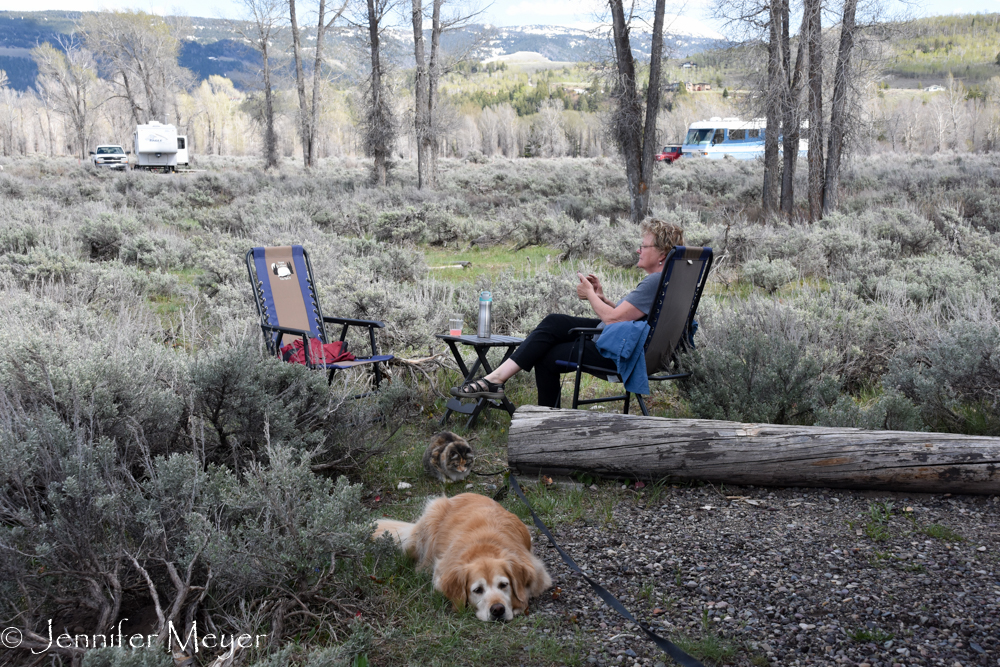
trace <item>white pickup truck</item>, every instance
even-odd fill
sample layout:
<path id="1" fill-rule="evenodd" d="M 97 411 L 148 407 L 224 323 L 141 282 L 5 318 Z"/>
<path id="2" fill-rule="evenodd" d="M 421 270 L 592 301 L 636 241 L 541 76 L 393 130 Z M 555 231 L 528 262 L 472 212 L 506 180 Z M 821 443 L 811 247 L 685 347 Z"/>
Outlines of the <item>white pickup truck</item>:
<path id="1" fill-rule="evenodd" d="M 99 167 L 106 167 L 123 171 L 128 169 L 128 155 L 120 145 L 98 145 L 95 151 L 89 152 L 94 166 Z"/>

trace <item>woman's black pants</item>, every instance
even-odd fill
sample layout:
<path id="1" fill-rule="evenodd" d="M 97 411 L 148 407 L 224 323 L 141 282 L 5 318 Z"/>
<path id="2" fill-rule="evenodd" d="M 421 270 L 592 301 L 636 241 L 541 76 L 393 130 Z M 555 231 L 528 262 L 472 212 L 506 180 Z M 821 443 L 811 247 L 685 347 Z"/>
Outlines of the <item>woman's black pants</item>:
<path id="1" fill-rule="evenodd" d="M 578 317 L 560 314 L 549 314 L 541 322 L 527 337 L 510 357 L 522 369 L 528 371 L 535 370 L 539 406 L 555 407 L 560 396 L 560 374 L 570 372 L 571 369 L 555 364 L 559 360 L 576 362 L 577 335 L 569 335 L 569 330 L 578 327 L 596 327 L 601 323 L 601 319 Z M 606 367 L 614 371 L 614 363 L 600 354 L 593 341 L 588 340 L 584 345 L 583 364 Z"/>

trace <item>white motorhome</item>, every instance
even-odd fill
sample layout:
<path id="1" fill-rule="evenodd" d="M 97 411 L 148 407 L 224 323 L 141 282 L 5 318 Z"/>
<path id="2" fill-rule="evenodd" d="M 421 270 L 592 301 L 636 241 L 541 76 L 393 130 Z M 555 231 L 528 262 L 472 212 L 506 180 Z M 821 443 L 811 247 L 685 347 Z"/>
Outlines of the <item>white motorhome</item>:
<path id="1" fill-rule="evenodd" d="M 175 126 L 151 121 L 147 124 L 137 126 L 134 136 L 134 153 L 136 157 L 135 169 L 159 170 L 171 172 L 175 171 L 178 165 L 187 166 L 189 162 L 186 136 L 178 135 Z"/>
<path id="2" fill-rule="evenodd" d="M 730 157 L 740 160 L 748 160 L 764 156 L 765 135 L 767 131 L 765 119 L 754 119 L 747 121 L 732 117 L 725 118 L 714 117 L 708 120 L 691 123 L 682 148 L 684 158 L 698 158 L 719 159 Z M 799 141 L 799 155 L 805 157 L 808 144 L 803 138 Z M 779 136 L 779 151 L 783 148 Z"/>

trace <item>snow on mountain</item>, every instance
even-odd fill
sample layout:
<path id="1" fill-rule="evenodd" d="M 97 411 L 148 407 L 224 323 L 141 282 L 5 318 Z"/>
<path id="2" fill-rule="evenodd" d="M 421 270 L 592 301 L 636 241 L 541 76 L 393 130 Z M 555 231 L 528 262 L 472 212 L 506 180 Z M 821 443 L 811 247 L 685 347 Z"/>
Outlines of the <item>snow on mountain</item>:
<path id="1" fill-rule="evenodd" d="M 472 33 L 481 30 L 487 32 L 488 38 L 480 53 L 480 57 L 494 59 L 520 52 L 533 52 L 549 60 L 567 62 L 600 60 L 606 55 L 609 48 L 609 25 L 592 24 L 575 27 L 542 25 L 506 26 L 471 26 L 454 34 L 450 39 L 468 39 Z M 717 46 L 726 40 L 721 34 L 693 18 L 673 15 L 665 17 L 664 40 L 670 57 L 684 57 Z M 651 42 L 651 26 L 636 24 L 631 33 L 632 50 L 638 58 L 649 57 Z"/>
<path id="2" fill-rule="evenodd" d="M 599 24 L 568 26 L 543 25 L 501 26 L 476 24 L 445 33 L 442 37 L 442 48 L 447 52 L 466 52 L 473 47 L 474 58 L 483 61 L 501 61 L 511 64 L 585 62 L 603 61 L 611 56 L 609 34 L 610 26 Z M 684 58 L 705 50 L 715 48 L 726 41 L 723 36 L 695 19 L 671 14 L 665 18 L 664 30 L 665 56 Z M 384 31 L 385 42 L 393 45 L 405 68 L 412 66 L 413 32 L 398 25 Z M 631 43 L 634 55 L 640 59 L 648 59 L 651 45 L 651 27 L 637 22 L 631 32 Z"/>

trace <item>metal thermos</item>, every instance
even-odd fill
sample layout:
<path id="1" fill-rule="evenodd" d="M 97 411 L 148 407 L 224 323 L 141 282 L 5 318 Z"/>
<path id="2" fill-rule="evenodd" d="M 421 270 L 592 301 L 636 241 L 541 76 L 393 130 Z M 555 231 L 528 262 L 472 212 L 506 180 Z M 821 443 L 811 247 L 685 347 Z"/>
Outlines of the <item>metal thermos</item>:
<path id="1" fill-rule="evenodd" d="M 479 316 L 478 321 L 477 336 L 481 338 L 491 338 L 491 314 L 492 296 L 490 291 L 483 290 L 480 294 L 479 299 Z"/>

